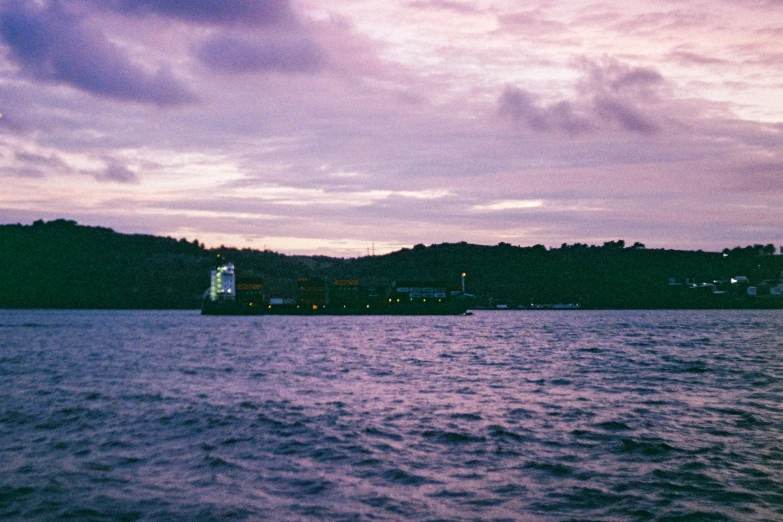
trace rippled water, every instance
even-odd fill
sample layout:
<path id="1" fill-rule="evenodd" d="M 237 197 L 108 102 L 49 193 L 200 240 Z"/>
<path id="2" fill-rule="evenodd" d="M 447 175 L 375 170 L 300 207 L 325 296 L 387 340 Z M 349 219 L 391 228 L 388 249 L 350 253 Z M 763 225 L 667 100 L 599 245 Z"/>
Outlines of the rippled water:
<path id="1" fill-rule="evenodd" d="M 701 312 L 479 312 L 469 317 L 204 317 L 192 312 L 117 312 L 2 311 L 0 322 L 0 520 L 666 520 L 783 520 L 783 313 L 779 312 L 707 311 Z"/>

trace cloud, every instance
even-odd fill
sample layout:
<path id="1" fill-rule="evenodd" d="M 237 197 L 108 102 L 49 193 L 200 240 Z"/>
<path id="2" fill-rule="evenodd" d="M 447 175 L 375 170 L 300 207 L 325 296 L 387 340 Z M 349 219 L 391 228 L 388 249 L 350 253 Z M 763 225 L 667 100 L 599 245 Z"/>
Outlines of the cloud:
<path id="1" fill-rule="evenodd" d="M 58 154 L 54 153 L 45 154 L 33 152 L 29 152 L 16 150 L 12 152 L 13 160 L 12 166 L 4 165 L 2 170 L 9 175 L 20 177 L 35 178 L 41 179 L 52 173 L 63 174 L 71 174 L 73 170 Z"/>
<path id="2" fill-rule="evenodd" d="M 61 8 L 58 2 L 43 8 L 36 8 L 23 2 L 13 1 L 5 5 L 0 12 L 0 36 L 9 48 L 11 57 L 26 75 L 41 81 L 53 83 L 65 83 L 92 94 L 109 98 L 155 104 L 161 106 L 175 105 L 193 101 L 195 97 L 176 80 L 166 67 L 151 73 L 132 63 L 125 52 L 106 38 L 102 33 L 87 26 L 82 19 Z"/>
<path id="3" fill-rule="evenodd" d="M 654 70 L 647 68 L 639 67 L 621 71 L 611 82 L 611 89 L 617 92 L 626 90 L 647 89 L 653 88 L 664 80 L 661 74 Z"/>
<path id="4" fill-rule="evenodd" d="M 122 163 L 115 159 L 109 158 L 104 160 L 105 167 L 97 169 L 91 168 L 81 169 L 75 168 L 64 159 L 60 154 L 53 152 L 35 152 L 15 151 L 13 154 L 15 167 L 7 170 L 9 174 L 21 177 L 42 178 L 53 178 L 52 175 L 69 176 L 76 174 L 88 175 L 101 182 L 109 182 L 125 184 L 135 184 L 139 182 L 137 174 Z M 71 158 L 77 163 L 89 161 L 86 157 Z"/>
<path id="5" fill-rule="evenodd" d="M 735 173 L 736 182 L 730 189 L 743 192 L 766 192 L 778 194 L 783 192 L 783 161 L 755 161 L 726 168 L 731 172 Z"/>
<path id="6" fill-rule="evenodd" d="M 577 95 L 574 100 L 562 100 L 545 104 L 536 95 L 518 87 L 506 86 L 498 101 L 499 114 L 535 132 L 542 133 L 563 133 L 572 136 L 603 130 L 620 129 L 647 136 L 657 133 L 660 126 L 650 113 L 658 98 L 657 91 L 664 82 L 663 77 L 656 70 L 640 67 L 629 67 L 613 60 L 596 63 L 584 59 L 581 64 L 585 74 L 576 87 Z"/>
<path id="7" fill-rule="evenodd" d="M 156 15 L 188 21 L 206 24 L 232 24 L 262 26 L 274 26 L 287 25 L 293 22 L 294 16 L 288 0 L 90 0 L 97 6 L 111 9 L 122 14 L 139 16 L 150 15 Z"/>
<path id="8" fill-rule="evenodd" d="M 687 51 L 679 50 L 675 50 L 668 55 L 668 58 L 675 61 L 680 64 L 686 66 L 690 66 L 694 65 L 698 66 L 711 65 L 724 65 L 728 63 L 727 60 L 712 57 Z"/>
<path id="9" fill-rule="evenodd" d="M 445 0 L 423 0 L 421 1 L 415 1 L 408 3 L 409 7 L 420 9 L 429 9 L 450 11 L 465 14 L 473 14 L 480 11 L 472 5 L 468 3 Z"/>
<path id="10" fill-rule="evenodd" d="M 767 15 L 725 5 L 719 11 L 696 3 L 622 33 L 617 24 L 638 14 L 669 9 L 654 2 L 630 5 L 601 2 L 583 8 L 564 2 L 527 6 L 447 0 L 366 3 L 268 2 L 196 0 L 0 0 L 0 174 L 8 181 L 0 199 L 8 219 L 68 218 L 133 231 L 161 232 L 189 226 L 205 234 L 257 235 L 259 225 L 271 237 L 388 241 L 407 244 L 462 240 L 495 243 L 515 238 L 527 244 L 597 241 L 624 237 L 654 245 L 712 247 L 715 234 L 762 220 L 783 222 L 779 203 L 783 173 L 776 165 L 783 154 L 779 68 L 774 67 L 780 24 Z M 159 68 L 175 88 L 185 87 L 204 101 L 172 110 L 157 110 L 150 86 Z M 678 30 L 677 20 L 705 20 L 690 31 Z M 770 210 L 753 215 L 741 205 L 766 205 Z M 106 78 L 146 93 L 131 95 Z M 730 246 L 757 238 L 732 235 Z"/>
<path id="11" fill-rule="evenodd" d="M 590 123 L 585 119 L 575 114 L 572 104 L 567 101 L 562 101 L 549 105 L 542 105 L 534 95 L 522 89 L 513 87 L 507 86 L 499 98 L 499 111 L 502 115 L 507 116 L 516 121 L 522 123 L 530 129 L 537 132 L 547 132 L 562 131 L 570 135 L 575 135 L 583 133 L 591 129 Z"/>
<path id="12" fill-rule="evenodd" d="M 558 34 L 568 29 L 566 24 L 546 18 L 540 10 L 530 10 L 529 11 L 519 12 L 498 16 L 498 21 L 502 29 L 533 34 L 539 37 L 543 33 L 554 33 Z"/>
<path id="13" fill-rule="evenodd" d="M 485 211 L 495 211 L 518 210 L 538 208 L 543 206 L 544 202 L 541 200 L 526 200 L 506 200 L 484 205 L 474 205 L 472 210 Z"/>
<path id="14" fill-rule="evenodd" d="M 217 35 L 206 41 L 196 50 L 196 54 L 202 63 L 213 69 L 232 73 L 255 72 L 312 73 L 322 69 L 326 61 L 325 55 L 320 47 L 308 39 L 299 37 L 256 40 L 245 37 L 229 35 Z"/>
<path id="15" fill-rule="evenodd" d="M 661 10 L 632 15 L 613 25 L 610 29 L 614 30 L 621 34 L 663 38 L 667 38 L 671 32 L 691 32 L 696 28 L 704 27 L 705 19 L 705 14 L 690 11 L 686 9 Z"/>
<path id="16" fill-rule="evenodd" d="M 70 172 L 70 168 L 65 161 L 56 154 L 52 153 L 45 155 L 41 154 L 17 151 L 14 154 L 16 160 L 23 163 L 33 166 L 46 168 L 64 172 Z"/>
<path id="17" fill-rule="evenodd" d="M 646 116 L 639 110 L 627 103 L 611 97 L 597 97 L 594 102 L 596 113 L 602 120 L 609 122 L 616 122 L 625 130 L 645 135 L 650 135 L 654 133 L 658 130 L 658 125 Z"/>
<path id="18" fill-rule="evenodd" d="M 605 96 L 620 96 L 649 99 L 656 97 L 658 89 L 665 83 L 663 76 L 657 71 L 651 68 L 643 67 L 632 67 L 615 59 L 604 58 L 598 61 L 583 59 L 578 62 L 584 74 L 579 89 L 589 94 L 599 93 Z"/>
<path id="19" fill-rule="evenodd" d="M 114 161 L 109 161 L 105 169 L 101 171 L 93 176 L 99 181 L 120 183 L 123 184 L 134 184 L 139 182 L 138 176 L 126 166 Z"/>

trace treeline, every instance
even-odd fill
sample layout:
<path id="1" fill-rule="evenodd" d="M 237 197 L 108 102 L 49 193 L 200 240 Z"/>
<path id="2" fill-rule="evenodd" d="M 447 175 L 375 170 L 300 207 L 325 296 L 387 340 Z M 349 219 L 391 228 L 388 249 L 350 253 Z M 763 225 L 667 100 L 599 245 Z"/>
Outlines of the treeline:
<path id="1" fill-rule="evenodd" d="M 72 221 L 58 220 L 27 225 L 0 225 L 0 258 L 5 272 L 0 280 L 0 308 L 198 308 L 209 281 L 209 270 L 219 254 L 236 265 L 240 276 L 262 277 L 268 280 L 291 278 L 308 275 L 326 279 L 353 278 L 368 284 L 387 284 L 395 280 L 443 281 L 458 289 L 464 272 L 467 292 L 475 295 L 477 305 L 578 303 L 587 308 L 663 308 L 780 306 L 780 299 L 748 300 L 742 295 L 725 295 L 718 299 L 683 285 L 669 285 L 670 279 L 701 282 L 726 281 L 741 274 L 753 282 L 778 281 L 783 267 L 783 258 L 772 245 L 727 249 L 720 253 L 650 249 L 638 242 L 626 247 L 625 240 L 609 241 L 600 246 L 577 244 L 548 249 L 542 245 L 523 247 L 502 243 L 492 246 L 457 243 L 426 246 L 421 244 L 385 255 L 346 259 L 317 256 L 288 256 L 273 252 L 228 248 L 208 249 L 197 241 L 142 235 L 119 234 L 108 228 L 81 226 Z"/>
<path id="2" fill-rule="evenodd" d="M 187 309 L 200 307 L 202 294 L 209 284 L 209 271 L 220 249 L 207 249 L 197 241 L 136 234 L 119 234 L 108 228 L 80 226 L 76 222 L 62 219 L 48 222 L 37 221 L 31 225 L 0 225 L 0 257 L 3 267 L 3 276 L 0 280 L 0 308 L 107 308 L 130 309 Z M 264 266 L 267 273 L 285 275 L 307 269 L 303 264 L 273 252 L 255 252 L 248 250 L 222 249 L 223 253 L 240 266 Z"/>
<path id="3" fill-rule="evenodd" d="M 752 282 L 779 281 L 783 267 L 783 256 L 760 255 L 755 257 L 711 252 L 646 249 L 640 242 L 625 248 L 625 241 L 606 242 L 601 246 L 577 244 L 548 249 L 542 245 L 519 247 L 504 243 L 493 246 L 483 246 L 464 243 L 426 246 L 420 245 L 384 256 L 360 258 L 348 264 L 344 269 L 353 270 L 359 276 L 397 272 L 401 278 L 450 278 L 454 282 L 461 272 L 466 272 L 466 290 L 476 295 L 478 306 L 492 306 L 499 304 L 517 305 L 571 303 L 587 308 L 701 308 L 782 307 L 783 300 L 747 299 L 746 288 L 735 288 L 733 293 L 719 294 L 691 289 L 685 282 L 697 283 L 729 282 L 733 277 L 742 275 Z M 669 285 L 673 278 L 677 285 Z"/>

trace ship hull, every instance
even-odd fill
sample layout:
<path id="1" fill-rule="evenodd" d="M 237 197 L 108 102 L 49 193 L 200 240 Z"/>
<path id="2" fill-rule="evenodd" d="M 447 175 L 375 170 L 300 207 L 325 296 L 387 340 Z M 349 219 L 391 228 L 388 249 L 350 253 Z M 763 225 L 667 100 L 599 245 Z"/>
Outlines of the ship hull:
<path id="1" fill-rule="evenodd" d="M 468 304 L 459 300 L 442 303 L 427 303 L 421 302 L 372 305 L 360 308 L 329 306 L 316 308 L 293 305 L 283 305 L 253 306 L 246 304 L 231 302 L 215 302 L 207 301 L 202 308 L 202 315 L 291 315 L 314 316 L 345 316 L 368 315 L 465 315 Z"/>

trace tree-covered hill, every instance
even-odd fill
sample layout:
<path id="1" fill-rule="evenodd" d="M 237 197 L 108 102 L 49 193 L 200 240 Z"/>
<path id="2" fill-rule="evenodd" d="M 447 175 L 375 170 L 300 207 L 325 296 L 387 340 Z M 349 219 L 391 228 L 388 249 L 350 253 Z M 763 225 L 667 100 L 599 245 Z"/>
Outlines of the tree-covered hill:
<path id="1" fill-rule="evenodd" d="M 781 307 L 783 299 L 747 301 L 746 285 L 731 285 L 731 278 L 741 275 L 747 277 L 751 283 L 779 283 L 783 266 L 783 256 L 771 255 L 768 247 L 736 249 L 723 253 L 646 249 L 639 243 L 626 249 L 623 241 L 610 241 L 601 246 L 564 245 L 559 248 L 547 249 L 543 246 L 519 247 L 503 243 L 493 246 L 483 246 L 464 243 L 414 247 L 384 256 L 360 258 L 347 263 L 342 270 L 353 271 L 356 276 L 367 277 L 379 274 L 396 274 L 401 278 L 430 278 L 457 281 L 461 272 L 466 272 L 467 291 L 476 295 L 478 305 L 489 306 L 501 303 L 515 305 L 575 303 L 594 308 L 672 308 L 752 306 Z M 715 282 L 719 282 L 715 287 L 691 288 L 694 284 Z M 676 285 L 670 285 L 672 277 Z"/>
<path id="2" fill-rule="evenodd" d="M 219 255 L 236 265 L 239 275 L 281 280 L 306 275 L 327 279 L 346 278 L 359 279 L 365 284 L 387 284 L 395 280 L 441 281 L 458 287 L 462 273 L 466 273 L 466 290 L 476 296 L 476 305 L 578 303 L 587 308 L 669 308 L 750 306 L 783 307 L 783 298 L 768 296 L 748 299 L 746 285 L 729 283 L 732 277 L 744 276 L 763 293 L 778 284 L 783 266 L 783 255 L 776 255 L 774 245 L 739 247 L 721 253 L 646 249 L 640 243 L 626 248 L 624 241 L 611 241 L 599 246 L 577 244 L 548 249 L 543 246 L 520 247 L 502 243 L 491 247 L 464 243 L 415 246 L 385 255 L 346 259 L 317 256 L 286 256 L 275 252 L 225 248 L 207 249 L 197 241 L 154 236 L 121 234 L 107 228 L 81 226 L 72 221 L 58 220 L 27 225 L 0 225 L 0 257 L 5 275 L 0 280 L 0 308 L 198 308 L 209 281 L 209 270 Z M 693 289 L 694 284 L 716 282 L 712 285 Z"/>
<path id="3" fill-rule="evenodd" d="M 0 226 L 0 255 L 5 273 L 0 280 L 0 307 L 36 308 L 200 308 L 202 294 L 209 284 L 209 269 L 214 263 L 219 250 L 209 250 L 199 243 L 154 236 L 119 234 L 108 228 L 79 226 L 74 221 L 57 220 L 46 223 L 38 221 L 29 226 L 17 225 Z M 253 252 L 246 250 L 222 249 L 223 254 L 238 264 L 250 267 L 264 267 L 265 274 L 286 275 L 305 269 L 302 263 L 273 252 Z"/>

